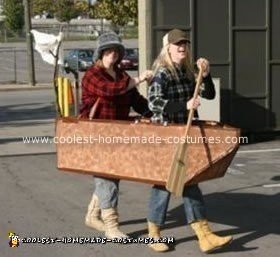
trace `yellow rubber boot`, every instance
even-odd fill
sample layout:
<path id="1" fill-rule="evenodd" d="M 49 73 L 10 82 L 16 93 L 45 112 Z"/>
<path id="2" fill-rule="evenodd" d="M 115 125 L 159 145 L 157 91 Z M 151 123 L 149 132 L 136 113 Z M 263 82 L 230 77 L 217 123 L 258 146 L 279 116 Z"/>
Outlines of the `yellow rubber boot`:
<path id="1" fill-rule="evenodd" d="M 99 202 L 98 198 L 94 193 L 91 200 L 91 201 L 88 206 L 88 211 L 85 217 L 85 224 L 90 227 L 100 231 L 105 231 L 105 227 L 104 223 L 101 218 L 101 210 L 99 206 Z"/>
<path id="2" fill-rule="evenodd" d="M 225 246 L 231 242 L 233 238 L 230 236 L 221 237 L 214 234 L 211 230 L 207 221 L 208 220 L 200 220 L 198 221 L 190 224 L 192 229 L 194 230 L 197 236 L 199 241 L 199 245 L 202 252 L 209 253 L 217 249 Z"/>
<path id="3" fill-rule="evenodd" d="M 148 226 L 149 238 L 154 238 L 152 239 L 156 240 L 160 238 L 160 227 L 157 225 L 153 223 L 148 221 Z M 158 252 L 164 252 L 169 250 L 169 248 L 167 244 L 163 243 L 152 243 L 154 244 L 149 244 L 149 247 L 155 251 Z"/>

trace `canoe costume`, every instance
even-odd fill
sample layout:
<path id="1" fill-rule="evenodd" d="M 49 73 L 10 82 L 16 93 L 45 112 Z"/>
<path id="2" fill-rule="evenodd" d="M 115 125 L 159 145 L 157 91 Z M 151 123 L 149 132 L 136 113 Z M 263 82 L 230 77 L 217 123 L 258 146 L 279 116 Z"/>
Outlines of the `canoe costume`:
<path id="1" fill-rule="evenodd" d="M 97 101 L 98 103 L 94 116 L 95 119 L 128 120 L 131 107 L 142 116 L 150 117 L 153 122 L 183 124 L 187 122 L 189 109 L 192 113 L 198 106 L 198 99 L 193 98 L 196 82 L 195 73 L 191 67 L 188 45 L 190 42 L 185 32 L 174 28 L 163 37 L 163 47 L 160 54 L 154 64 L 154 75 L 149 86 L 148 95 L 148 101 L 140 95 L 136 88 L 129 89 L 130 76 L 125 72 L 117 67 L 123 57 L 124 49 L 120 39 L 115 33 L 111 32 L 101 35 L 98 39 L 98 46 L 94 54 L 95 63 L 85 74 L 82 81 L 82 102 L 80 114 L 84 118 L 91 117 L 91 110 Z M 105 236 L 110 239 L 128 237 L 119 228 L 117 208 L 118 204 L 119 180 L 94 176 L 94 183 L 95 187 L 85 219 L 85 225 L 105 232 Z M 202 193 L 197 184 L 191 184 L 184 187 L 182 198 L 187 222 L 194 231 L 198 239 L 201 251 L 209 253 L 232 242 L 232 236 L 220 237 L 213 233 L 208 224 L 205 206 Z M 154 185 L 151 191 L 147 218 L 148 224 L 148 237 L 156 239 L 160 238 L 160 228 L 164 224 L 171 194 L 162 186 Z M 201 69 L 199 77 L 204 77 L 200 89 L 200 97 L 211 99 L 215 98 L 215 88 L 210 73 L 209 62 L 201 57 L 197 62 Z M 115 77 L 112 77 L 102 65 L 98 65 L 104 56 L 104 51 L 112 48 L 118 51 L 119 57 L 114 67 Z M 148 246 L 153 250 L 159 252 L 169 251 L 169 246 L 164 243 L 153 243 Z M 173 52 L 181 58 L 179 62 L 174 56 Z M 193 116 L 198 117 L 196 110 Z"/>

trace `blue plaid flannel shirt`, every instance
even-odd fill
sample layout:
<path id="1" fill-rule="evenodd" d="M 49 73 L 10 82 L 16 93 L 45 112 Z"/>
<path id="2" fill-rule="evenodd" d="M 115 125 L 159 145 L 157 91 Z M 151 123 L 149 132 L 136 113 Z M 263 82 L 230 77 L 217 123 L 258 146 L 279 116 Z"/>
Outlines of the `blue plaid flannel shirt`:
<path id="1" fill-rule="evenodd" d="M 179 79 L 179 81 L 177 81 L 168 69 L 164 67 L 160 68 L 153 78 L 149 87 L 148 92 L 148 101 L 150 110 L 154 113 L 152 120 L 154 122 L 163 122 L 165 121 L 177 123 L 186 123 L 187 121 L 188 112 L 187 109 L 174 113 L 166 113 L 164 109 L 168 101 L 185 103 L 192 98 L 195 88 L 195 78 L 193 77 L 190 79 L 188 78 L 184 69 L 177 66 L 175 66 Z M 215 90 L 213 82 L 210 74 L 204 79 L 200 89 L 200 96 L 209 99 L 213 99 L 215 96 Z M 195 113 L 195 117 L 199 117 L 196 111 Z"/>

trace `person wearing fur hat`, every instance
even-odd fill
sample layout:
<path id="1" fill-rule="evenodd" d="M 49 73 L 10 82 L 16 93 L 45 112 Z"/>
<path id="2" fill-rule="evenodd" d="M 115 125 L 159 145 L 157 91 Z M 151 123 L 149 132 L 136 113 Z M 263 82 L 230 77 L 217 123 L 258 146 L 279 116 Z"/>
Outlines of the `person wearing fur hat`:
<path id="1" fill-rule="evenodd" d="M 153 121 L 165 121 L 177 123 L 187 123 L 187 110 L 194 109 L 196 110 L 200 104 L 199 99 L 193 99 L 195 84 L 195 73 L 191 63 L 190 51 L 188 46 L 190 42 L 185 32 L 174 28 L 163 37 L 163 47 L 153 66 L 154 72 L 154 77 L 152 78 L 148 93 L 149 108 L 154 112 Z M 206 210 L 202 194 L 197 184 L 185 186 L 182 198 L 187 221 L 198 237 L 200 249 L 204 252 L 208 253 L 226 245 L 231 242 L 232 238 L 231 236 L 220 237 L 212 232 L 206 218 Z M 151 193 L 151 197 L 149 202 L 148 223 L 149 238 L 160 238 L 160 227 L 164 224 L 170 198 L 170 192 L 161 186 L 153 186 Z M 210 73 L 210 66 L 208 60 L 203 58 L 199 58 L 196 63 L 198 67 L 202 69 L 203 82 L 200 89 L 200 96 L 209 99 L 215 98 L 215 88 Z M 161 243 L 155 243 L 148 245 L 154 250 L 160 252 L 167 251 L 169 248 L 167 244 Z M 197 111 L 195 114 L 197 118 Z"/>
<path id="2" fill-rule="evenodd" d="M 148 70 L 143 72 L 139 77 L 132 78 L 124 71 L 119 68 L 119 64 L 123 57 L 125 49 L 119 36 L 113 32 L 108 32 L 100 36 L 97 41 L 98 46 L 94 54 L 94 64 L 85 74 L 82 80 L 82 106 L 80 111 L 82 118 L 88 118 L 92 107 L 97 100 L 98 103 L 94 118 L 117 120 L 128 120 L 130 110 L 131 106 L 137 112 L 149 118 L 152 114 L 148 107 L 147 100 L 141 96 L 136 88 L 137 85 L 147 80 L 152 76 L 152 72 Z M 85 224 L 100 231 L 105 231 L 105 236 L 109 239 L 127 237 L 119 228 L 117 207 L 118 203 L 119 182 L 118 180 L 95 177 L 94 179 L 95 189 L 90 202 L 88 206 L 88 210 L 85 219 Z"/>

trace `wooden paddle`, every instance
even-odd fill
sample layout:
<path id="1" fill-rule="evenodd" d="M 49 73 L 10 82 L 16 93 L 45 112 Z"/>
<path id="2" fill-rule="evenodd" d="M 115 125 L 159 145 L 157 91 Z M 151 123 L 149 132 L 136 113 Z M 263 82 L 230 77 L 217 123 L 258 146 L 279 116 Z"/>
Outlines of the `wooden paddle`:
<path id="1" fill-rule="evenodd" d="M 166 185 L 166 189 L 177 196 L 181 196 L 183 192 L 185 184 L 186 170 L 186 156 L 187 144 L 187 140 L 185 140 L 185 142 L 177 146 L 172 162 L 171 167 Z M 187 138 L 188 136 L 192 121 L 194 114 L 194 110 L 193 108 L 189 111 L 188 120 L 186 125 L 186 129 L 184 134 L 184 138 Z M 200 85 L 202 81 L 202 75 L 203 71 L 200 67 L 193 98 L 196 99 L 198 96 Z"/>

